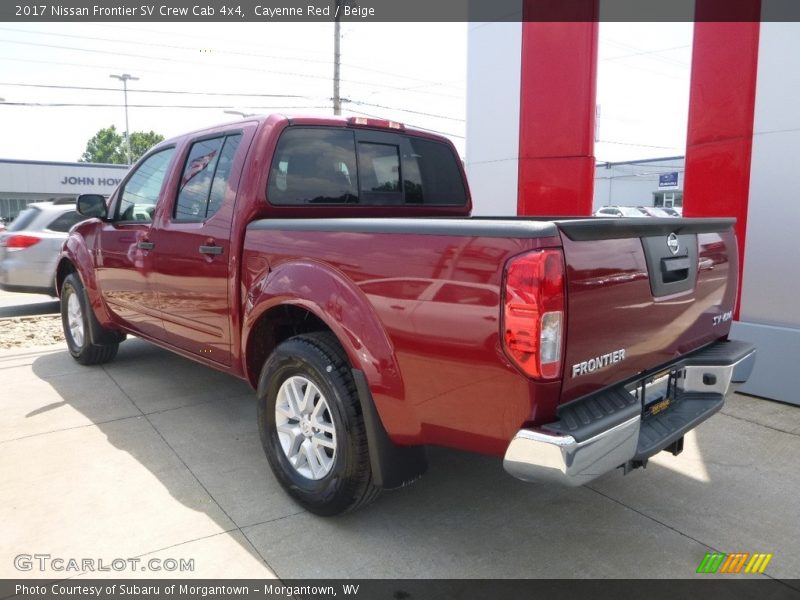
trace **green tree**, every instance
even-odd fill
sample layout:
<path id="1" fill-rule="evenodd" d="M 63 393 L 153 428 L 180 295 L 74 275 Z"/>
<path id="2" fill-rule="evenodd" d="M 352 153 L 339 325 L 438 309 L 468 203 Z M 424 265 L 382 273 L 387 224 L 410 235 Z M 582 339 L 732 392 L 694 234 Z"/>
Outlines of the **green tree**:
<path id="1" fill-rule="evenodd" d="M 150 131 L 148 132 L 132 132 L 130 136 L 132 161 L 135 162 L 151 148 L 165 139 L 163 135 Z"/>
<path id="2" fill-rule="evenodd" d="M 81 162 L 88 162 L 114 164 L 127 164 L 127 148 L 124 134 L 118 133 L 114 125 L 100 130 L 87 142 L 85 151 L 79 160 Z M 131 146 L 131 161 L 134 162 L 152 147 L 165 138 L 161 135 L 149 130 L 149 132 L 132 132 L 130 136 Z"/>
<path id="3" fill-rule="evenodd" d="M 115 164 L 127 164 L 124 142 L 124 137 L 117 132 L 115 126 L 111 125 L 109 128 L 101 129 L 87 142 L 86 149 L 80 159 L 80 162 L 89 162 Z"/>

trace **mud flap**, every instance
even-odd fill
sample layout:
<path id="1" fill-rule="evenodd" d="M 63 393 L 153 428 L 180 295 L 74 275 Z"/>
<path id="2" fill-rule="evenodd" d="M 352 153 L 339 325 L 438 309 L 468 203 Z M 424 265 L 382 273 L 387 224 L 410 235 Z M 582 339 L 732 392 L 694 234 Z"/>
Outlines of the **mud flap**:
<path id="1" fill-rule="evenodd" d="M 386 489 L 395 489 L 411 483 L 427 472 L 428 464 L 424 446 L 397 446 L 391 441 L 378 415 L 365 375 L 361 370 L 353 369 L 352 372 L 362 410 L 367 436 L 373 480 L 376 486 Z"/>

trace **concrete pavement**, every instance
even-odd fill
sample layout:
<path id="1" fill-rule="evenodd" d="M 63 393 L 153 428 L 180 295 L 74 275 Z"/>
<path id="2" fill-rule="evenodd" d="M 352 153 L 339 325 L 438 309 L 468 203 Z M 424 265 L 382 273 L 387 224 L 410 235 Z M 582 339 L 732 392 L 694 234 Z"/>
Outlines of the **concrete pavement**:
<path id="1" fill-rule="evenodd" d="M 269 471 L 256 431 L 253 393 L 246 384 L 132 338 L 121 346 L 117 361 L 102 367 L 80 367 L 61 346 L 0 352 L 2 395 L 0 421 L 0 577 L 78 576 L 81 572 L 18 572 L 13 563 L 18 554 L 48 553 L 54 557 L 105 559 L 140 557 L 194 559 L 195 571 L 161 575 L 201 577 L 446 577 L 691 577 L 706 552 L 773 552 L 767 576 L 794 579 L 800 574 L 800 506 L 800 408 L 739 396 L 688 438 L 682 456 L 658 455 L 648 466 L 625 477 L 618 471 L 580 489 L 567 489 L 521 483 L 504 474 L 500 459 L 431 448 L 429 473 L 413 486 L 386 494 L 364 511 L 326 520 L 303 511 L 284 494 Z M 124 571 L 113 576 L 156 576 L 161 573 Z"/>

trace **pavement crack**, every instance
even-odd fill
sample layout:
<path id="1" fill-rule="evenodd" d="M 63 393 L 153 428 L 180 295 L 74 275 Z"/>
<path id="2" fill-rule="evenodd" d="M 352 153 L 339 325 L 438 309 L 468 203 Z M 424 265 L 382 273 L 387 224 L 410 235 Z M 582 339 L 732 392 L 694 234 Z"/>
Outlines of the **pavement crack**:
<path id="1" fill-rule="evenodd" d="M 265 524 L 272 523 L 292 517 L 298 515 L 307 513 L 309 511 L 301 510 L 296 512 L 269 519 L 263 521 L 241 526 L 240 528 L 241 530 L 248 529 L 259 526 Z"/>
<path id="2" fill-rule="evenodd" d="M 92 422 L 87 424 L 50 430 L 26 435 L 15 438 L 4 440 L 0 440 L 0 445 L 6 444 L 30 438 L 73 430 L 98 426 L 125 420 L 141 418 L 142 415 L 127 415 L 129 416 L 120 417 L 103 421 Z"/>
<path id="3" fill-rule="evenodd" d="M 769 425 L 755 421 L 726 412 L 724 410 L 719 413 L 730 418 L 749 423 L 774 431 L 780 432 L 785 434 L 792 435 L 796 437 L 800 437 L 800 432 L 794 431 L 790 431 Z"/>
<path id="4" fill-rule="evenodd" d="M 609 495 L 604 493 L 589 485 L 585 485 L 584 487 L 603 497 L 652 521 L 676 533 L 681 536 L 694 542 L 714 552 L 721 552 L 723 551 L 686 533 L 676 528 L 621 501 Z M 765 573 L 759 574 L 777 583 L 783 584 L 791 589 L 796 589 L 791 585 L 782 579 L 777 578 Z"/>
<path id="5" fill-rule="evenodd" d="M 628 505 L 621 501 L 609 495 L 604 493 L 589 485 L 585 485 L 586 488 L 601 496 L 650 520 L 662 526 L 667 528 L 683 537 L 687 538 L 704 547 L 715 552 L 719 552 L 720 550 L 700 540 L 695 538 L 664 522 L 633 507 Z"/>
<path id="6" fill-rule="evenodd" d="M 167 411 L 158 411 L 154 413 L 145 413 L 124 390 L 103 365 L 103 370 L 126 398 L 133 404 L 150 426 L 180 462 L 216 506 L 235 527 L 227 532 L 239 531 L 264 564 L 275 574 L 275 569 L 271 566 L 263 555 L 253 543 L 247 535 L 220 503 L 172 445 L 169 442 L 152 421 L 149 415 Z"/>

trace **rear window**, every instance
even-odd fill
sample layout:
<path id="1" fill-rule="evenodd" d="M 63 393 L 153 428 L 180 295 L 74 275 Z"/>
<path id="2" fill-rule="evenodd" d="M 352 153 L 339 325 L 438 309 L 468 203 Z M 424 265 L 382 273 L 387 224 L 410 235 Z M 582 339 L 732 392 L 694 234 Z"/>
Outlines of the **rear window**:
<path id="1" fill-rule="evenodd" d="M 55 218 L 46 228 L 55 232 L 68 232 L 72 226 L 86 219 L 86 217 L 81 215 L 75 211 L 68 211 Z"/>
<path id="2" fill-rule="evenodd" d="M 273 162 L 267 194 L 273 204 L 338 204 L 358 201 L 356 182 L 355 142 L 352 131 L 332 129 L 288 129 L 281 137 Z"/>
<path id="3" fill-rule="evenodd" d="M 466 192 L 456 156 L 447 144 L 400 134 L 381 134 L 381 142 L 370 139 L 361 140 L 354 130 L 347 129 L 290 127 L 281 135 L 271 169 L 267 192 L 269 201 L 276 205 L 329 204 L 357 203 L 363 205 L 410 204 L 462 206 L 466 204 Z"/>
<path id="4" fill-rule="evenodd" d="M 28 207 L 19 213 L 19 214 L 12 222 L 6 230 L 9 232 L 19 231 L 28 228 L 40 213 L 40 209 L 33 207 Z"/>

